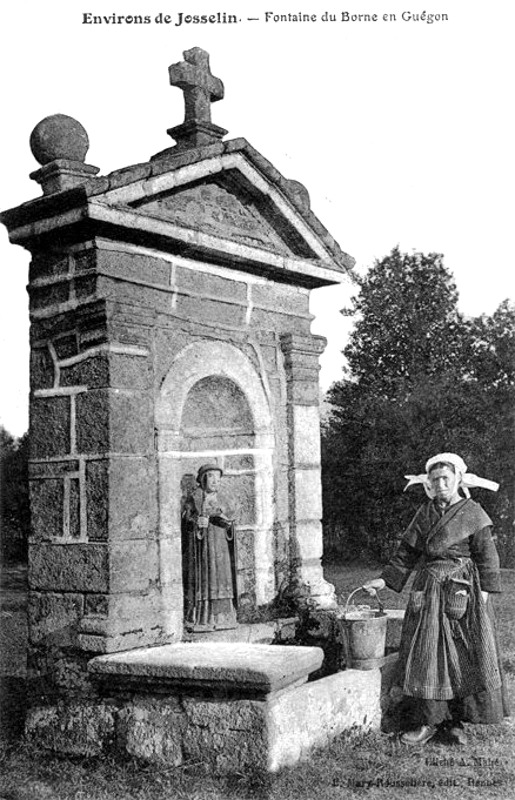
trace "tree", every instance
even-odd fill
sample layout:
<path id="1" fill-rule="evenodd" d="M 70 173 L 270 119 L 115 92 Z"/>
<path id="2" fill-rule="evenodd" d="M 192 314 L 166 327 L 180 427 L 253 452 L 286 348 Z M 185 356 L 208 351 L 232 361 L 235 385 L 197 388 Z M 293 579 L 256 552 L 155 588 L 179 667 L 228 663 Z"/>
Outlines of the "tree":
<path id="1" fill-rule="evenodd" d="M 514 527 L 515 513 L 515 303 L 505 300 L 491 317 L 483 315 L 471 320 L 470 324 L 473 341 L 471 358 L 469 366 L 469 381 L 476 385 L 483 401 L 483 421 L 489 432 L 489 446 L 485 453 L 485 464 L 502 486 L 498 496 L 486 498 L 485 506 L 499 519 L 498 532 L 498 544 L 506 564 L 515 565 L 515 531 Z"/>
<path id="2" fill-rule="evenodd" d="M 27 555 L 27 540 L 30 522 L 28 487 L 28 436 L 26 433 L 18 440 L 0 426 L 0 515 L 1 551 L 3 561 L 16 561 L 25 560 Z"/>
<path id="3" fill-rule="evenodd" d="M 445 371 L 461 371 L 464 341 L 462 334 L 463 319 L 457 308 L 458 294 L 452 277 L 443 264 L 443 256 L 433 253 L 426 255 L 421 253 L 403 254 L 396 246 L 386 258 L 376 262 L 365 278 L 359 280 L 360 293 L 352 299 L 353 308 L 343 312 L 357 319 L 348 344 L 343 351 L 348 363 L 348 374 L 364 388 L 374 395 L 388 398 L 403 397 L 421 378 L 438 375 Z"/>
<path id="4" fill-rule="evenodd" d="M 326 553 L 339 549 L 341 554 L 357 555 L 364 549 L 381 560 L 388 556 L 422 496 L 415 490 L 403 496 L 404 474 L 419 471 L 429 455 L 446 450 L 459 452 L 471 468 L 502 482 L 502 490 L 496 498 L 484 498 L 500 529 L 505 563 L 514 558 L 510 521 L 513 517 L 513 458 L 514 454 L 513 417 L 509 411 L 513 404 L 514 309 L 506 302 L 491 318 L 483 317 L 468 321 L 459 313 L 456 287 L 439 254 L 403 254 L 396 248 L 384 259 L 375 263 L 360 284 L 360 291 L 348 313 L 358 318 L 345 351 L 348 364 L 343 379 L 332 386 L 328 396 L 333 411 L 323 428 L 322 453 Z"/>

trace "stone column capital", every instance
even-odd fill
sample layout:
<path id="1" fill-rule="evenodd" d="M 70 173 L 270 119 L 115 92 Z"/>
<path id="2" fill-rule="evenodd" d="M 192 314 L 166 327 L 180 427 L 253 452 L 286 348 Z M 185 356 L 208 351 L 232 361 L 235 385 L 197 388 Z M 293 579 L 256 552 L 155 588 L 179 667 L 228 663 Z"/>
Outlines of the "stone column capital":
<path id="1" fill-rule="evenodd" d="M 324 352 L 328 340 L 324 337 L 310 334 L 306 335 L 291 333 L 286 333 L 281 336 L 281 347 L 286 356 L 290 353 L 298 353 L 314 355 L 318 357 Z"/>

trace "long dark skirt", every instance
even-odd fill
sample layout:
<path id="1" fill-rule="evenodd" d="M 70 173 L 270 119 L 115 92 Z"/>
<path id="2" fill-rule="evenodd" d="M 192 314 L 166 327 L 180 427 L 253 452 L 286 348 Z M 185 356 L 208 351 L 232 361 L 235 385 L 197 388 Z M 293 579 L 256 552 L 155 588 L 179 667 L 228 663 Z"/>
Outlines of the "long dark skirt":
<path id="1" fill-rule="evenodd" d="M 499 723 L 507 712 L 506 694 L 504 689 L 495 629 L 493 606 L 490 599 L 486 605 L 482 599 L 477 568 L 470 559 L 465 559 L 459 569 L 454 561 L 441 560 L 424 564 L 417 573 L 406 612 L 401 639 L 396 681 L 406 696 L 430 705 L 434 701 L 453 701 L 446 719 L 456 715 L 457 708 L 462 719 L 479 723 Z"/>

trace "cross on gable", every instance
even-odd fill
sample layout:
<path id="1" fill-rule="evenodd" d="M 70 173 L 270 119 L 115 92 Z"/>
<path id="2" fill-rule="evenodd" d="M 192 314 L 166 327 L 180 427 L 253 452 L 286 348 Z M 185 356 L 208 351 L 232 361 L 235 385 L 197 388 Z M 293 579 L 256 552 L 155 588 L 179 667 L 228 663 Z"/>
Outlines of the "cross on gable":
<path id="1" fill-rule="evenodd" d="M 183 52 L 185 61 L 169 66 L 170 85 L 179 87 L 184 92 L 185 106 L 185 117 L 184 124 L 199 123 L 211 123 L 211 103 L 222 99 L 224 95 L 224 87 L 222 81 L 211 74 L 209 63 L 209 54 L 198 46 Z"/>

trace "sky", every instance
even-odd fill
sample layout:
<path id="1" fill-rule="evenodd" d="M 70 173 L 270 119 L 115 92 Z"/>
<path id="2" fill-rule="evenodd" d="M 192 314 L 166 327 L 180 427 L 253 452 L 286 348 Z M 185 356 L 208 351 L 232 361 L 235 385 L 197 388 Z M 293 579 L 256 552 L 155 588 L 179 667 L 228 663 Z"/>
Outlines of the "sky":
<path id="1" fill-rule="evenodd" d="M 229 130 L 226 139 L 243 136 L 286 177 L 302 182 L 310 193 L 312 210 L 355 262 L 360 275 L 397 245 L 404 251 L 440 252 L 458 285 L 460 310 L 467 315 L 491 314 L 505 298 L 515 298 L 514 261 L 511 234 L 515 178 L 513 93 L 515 8 L 504 0 L 434 0 L 393 0 L 314 3 L 301 0 L 268 4 L 260 0 L 223 5 L 203 0 L 181 4 L 127 0 L 67 2 L 25 0 L 3 8 L 0 47 L 4 107 L 0 154 L 0 209 L 7 209 L 40 195 L 41 189 L 28 175 L 39 167 L 29 149 L 29 133 L 42 118 L 59 112 L 77 118 L 87 129 L 91 145 L 85 161 L 100 168 L 100 174 L 143 161 L 172 143 L 165 130 L 183 121 L 183 93 L 169 85 L 168 66 L 182 60 L 182 51 L 197 46 L 209 51 L 212 73 L 224 81 L 225 98 L 213 106 L 213 122 Z M 29 254 L 8 242 L 7 231 L 0 225 L 0 423 L 16 436 L 26 431 L 28 411 L 28 305 L 26 289 Z M 357 287 L 347 282 L 311 292 L 312 331 L 329 340 L 321 362 L 321 384 L 324 389 L 342 376 L 342 354 L 353 321 L 341 315 Z M 150 16 L 149 24 L 121 22 L 84 23 L 94 16 Z M 237 23 L 195 23 L 186 17 L 216 14 L 236 16 Z M 377 22 L 353 19 L 357 14 L 377 15 Z M 300 14 L 316 15 L 315 21 L 295 21 Z M 449 17 L 428 23 L 427 15 Z"/>

